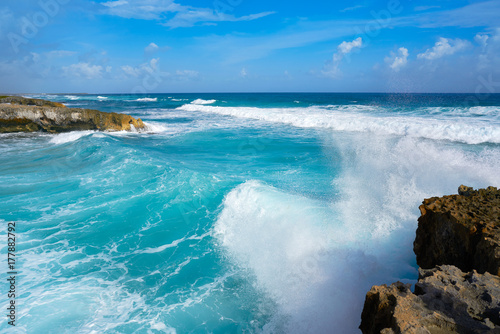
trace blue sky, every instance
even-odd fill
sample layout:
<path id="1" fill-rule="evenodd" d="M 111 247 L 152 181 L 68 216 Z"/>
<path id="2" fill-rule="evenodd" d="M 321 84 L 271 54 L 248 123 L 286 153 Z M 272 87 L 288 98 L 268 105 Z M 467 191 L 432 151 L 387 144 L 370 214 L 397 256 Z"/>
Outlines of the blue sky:
<path id="1" fill-rule="evenodd" d="M 0 93 L 150 93 L 173 92 L 473 92 L 500 92 L 500 1 L 427 0 L 415 1 L 297 1 L 273 2 L 258 0 L 115 0 L 109 1 L 53 0 L 28 1 L 4 0 L 0 5 Z"/>

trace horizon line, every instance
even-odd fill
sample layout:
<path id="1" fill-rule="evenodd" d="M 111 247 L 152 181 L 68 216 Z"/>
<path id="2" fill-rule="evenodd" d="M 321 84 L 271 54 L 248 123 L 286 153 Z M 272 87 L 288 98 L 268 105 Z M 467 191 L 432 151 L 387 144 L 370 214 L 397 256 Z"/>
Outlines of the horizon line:
<path id="1" fill-rule="evenodd" d="M 6 93 L 0 92 L 0 96 L 5 95 L 102 95 L 154 95 L 177 94 L 402 94 L 449 94 L 462 95 L 466 94 L 483 95 L 500 95 L 500 92 L 488 93 L 466 92 L 380 92 L 372 91 L 360 92 L 338 91 L 331 92 L 325 91 L 310 92 L 296 91 L 281 91 L 259 92 L 251 92 L 247 91 L 237 92 L 228 92 L 221 91 L 217 92 L 184 92 L 140 93 L 106 93 L 102 92 L 98 93 L 72 93 L 68 92 L 64 93 L 48 93 L 34 92 L 12 93 Z"/>

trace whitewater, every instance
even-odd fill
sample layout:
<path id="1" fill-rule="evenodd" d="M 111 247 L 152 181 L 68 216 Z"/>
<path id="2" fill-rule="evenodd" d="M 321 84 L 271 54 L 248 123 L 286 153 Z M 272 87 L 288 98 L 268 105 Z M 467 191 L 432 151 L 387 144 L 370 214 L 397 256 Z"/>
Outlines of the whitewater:
<path id="1" fill-rule="evenodd" d="M 6 237 L 8 222 L 16 222 L 18 281 L 18 323 L 14 331 L 5 321 L 0 322 L 0 332 L 27 333 L 358 333 L 364 298 L 371 286 L 399 281 L 414 283 L 419 275 L 412 250 L 420 204 L 424 198 L 455 193 L 461 183 L 476 188 L 500 185 L 500 95 L 434 94 L 164 94 L 138 95 L 100 93 L 95 95 L 29 95 L 63 103 L 70 107 L 125 113 L 142 119 L 147 127 L 144 131 L 124 132 L 77 131 L 65 133 L 0 134 L 0 233 Z M 0 305 L 8 305 L 7 294 L 1 293 Z M 1 281 L 0 289 L 8 291 L 7 281 Z M 0 248 L 7 255 L 5 241 Z"/>

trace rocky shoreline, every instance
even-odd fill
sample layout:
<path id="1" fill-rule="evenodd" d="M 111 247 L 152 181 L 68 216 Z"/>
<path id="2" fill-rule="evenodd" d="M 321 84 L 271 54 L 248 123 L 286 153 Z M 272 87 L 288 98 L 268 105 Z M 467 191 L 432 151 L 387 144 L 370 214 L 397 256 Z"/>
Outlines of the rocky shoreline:
<path id="1" fill-rule="evenodd" d="M 21 132 L 34 132 L 39 131 L 53 133 L 86 130 L 115 131 L 130 131 L 134 129 L 144 129 L 144 124 L 140 118 L 136 119 L 129 115 L 123 114 L 102 112 L 97 110 L 77 108 L 68 108 L 62 104 L 54 102 L 38 99 L 30 99 L 17 96 L 2 96 L 0 99 L 0 133 Z"/>
<path id="2" fill-rule="evenodd" d="M 366 296 L 360 328 L 363 334 L 418 333 L 500 333 L 500 190 L 494 187 L 476 190 L 469 187 L 459 186 L 458 195 L 428 198 L 420 205 L 421 216 L 418 221 L 414 250 L 419 267 L 419 278 L 412 293 L 411 285 L 398 282 L 389 285 L 373 286 Z"/>

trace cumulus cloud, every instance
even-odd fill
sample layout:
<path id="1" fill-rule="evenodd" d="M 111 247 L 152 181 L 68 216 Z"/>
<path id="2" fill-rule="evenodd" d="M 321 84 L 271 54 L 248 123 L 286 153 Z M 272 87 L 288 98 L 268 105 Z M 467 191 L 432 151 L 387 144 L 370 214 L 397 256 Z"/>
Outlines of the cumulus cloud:
<path id="1" fill-rule="evenodd" d="M 362 47 L 362 39 L 363 38 L 359 37 L 354 40 L 350 42 L 346 42 L 346 41 L 342 42 L 337 48 L 338 52 L 334 55 L 334 60 L 336 60 L 340 61 L 346 54 L 350 53 L 353 49 L 360 48 Z"/>
<path id="2" fill-rule="evenodd" d="M 322 70 L 322 74 L 329 77 L 337 77 L 339 74 L 339 65 L 343 58 L 354 50 L 361 48 L 363 43 L 362 39 L 363 38 L 359 37 L 350 42 L 344 41 L 337 46 L 337 52 L 333 55 L 332 62 Z"/>
<path id="3" fill-rule="evenodd" d="M 385 59 L 388 64 L 389 62 L 389 67 L 396 72 L 397 72 L 403 67 L 407 64 L 408 60 L 409 53 L 407 48 L 401 47 L 400 47 L 397 52 L 398 53 L 391 52 L 391 56 Z"/>
<path id="4" fill-rule="evenodd" d="M 488 42 L 488 40 L 490 36 L 486 34 L 476 34 L 474 38 L 475 41 L 484 48 L 487 46 Z"/>
<path id="5" fill-rule="evenodd" d="M 469 44 L 469 42 L 459 39 L 449 39 L 441 37 L 435 44 L 432 48 L 428 49 L 423 53 L 418 54 L 416 58 L 422 59 L 433 60 L 438 59 L 444 56 L 451 55 L 457 52 L 466 48 Z"/>
<path id="6" fill-rule="evenodd" d="M 122 71 L 128 76 L 132 77 L 136 77 L 140 75 L 141 73 L 140 69 L 133 67 L 129 65 L 124 65 L 126 66 L 121 66 Z"/>
<path id="7" fill-rule="evenodd" d="M 76 77 L 88 79 L 97 79 L 102 77 L 103 67 L 99 65 L 94 65 L 87 63 L 81 62 L 79 63 L 70 65 L 62 68 L 65 76 L 73 78 Z"/>
<path id="8" fill-rule="evenodd" d="M 135 78 L 140 77 L 144 77 L 150 75 L 157 77 L 166 77 L 170 76 L 170 73 L 161 71 L 159 65 L 160 58 L 154 58 L 149 61 L 140 65 L 135 67 L 130 65 L 121 66 L 122 73 L 126 76 Z"/>
<path id="9" fill-rule="evenodd" d="M 474 39 L 476 43 L 480 45 L 480 50 L 476 64 L 477 64 L 477 69 L 480 70 L 492 69 L 494 70 L 498 68 L 500 64 L 500 57 L 498 56 L 500 53 L 500 28 L 496 28 L 489 33 L 479 33 L 475 35 Z"/>
<path id="10" fill-rule="evenodd" d="M 159 50 L 159 46 L 153 42 L 149 44 L 144 50 L 145 53 L 153 53 Z"/>

